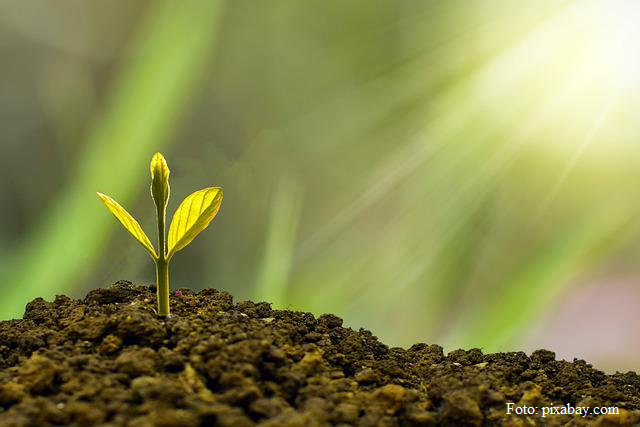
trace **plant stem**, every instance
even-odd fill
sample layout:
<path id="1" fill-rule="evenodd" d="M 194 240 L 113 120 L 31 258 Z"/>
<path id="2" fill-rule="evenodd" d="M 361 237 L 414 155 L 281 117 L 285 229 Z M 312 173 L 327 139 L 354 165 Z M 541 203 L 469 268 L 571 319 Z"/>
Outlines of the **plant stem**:
<path id="1" fill-rule="evenodd" d="M 158 258 L 156 261 L 156 275 L 158 314 L 159 317 L 166 317 L 170 316 L 169 297 L 170 288 L 169 283 L 169 263 L 166 257 L 165 224 L 166 212 L 166 202 L 158 204 L 157 209 L 158 237 Z"/>
<path id="2" fill-rule="evenodd" d="M 156 274 L 158 314 L 159 317 L 167 317 L 170 315 L 169 300 L 169 272 L 168 263 L 163 254 L 160 259 L 157 260 L 156 265 Z"/>

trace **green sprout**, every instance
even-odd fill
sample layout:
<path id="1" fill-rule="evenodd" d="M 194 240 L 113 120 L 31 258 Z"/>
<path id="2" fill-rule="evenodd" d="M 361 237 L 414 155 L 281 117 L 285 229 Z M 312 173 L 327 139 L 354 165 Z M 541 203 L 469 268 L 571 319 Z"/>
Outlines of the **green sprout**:
<path id="1" fill-rule="evenodd" d="M 206 228 L 219 211 L 223 197 L 222 187 L 210 187 L 195 192 L 184 199 L 174 214 L 168 233 L 168 243 L 165 237 L 165 229 L 166 209 L 170 194 L 169 177 L 170 171 L 162 154 L 158 152 L 153 157 L 150 164 L 151 176 L 151 194 L 155 204 L 158 227 L 158 255 L 150 240 L 139 224 L 123 207 L 110 197 L 98 192 L 97 194 L 106 206 L 125 228 L 150 254 L 156 265 L 158 317 L 166 317 L 170 315 L 169 300 L 169 263 L 174 254 L 185 247 L 201 232 Z"/>

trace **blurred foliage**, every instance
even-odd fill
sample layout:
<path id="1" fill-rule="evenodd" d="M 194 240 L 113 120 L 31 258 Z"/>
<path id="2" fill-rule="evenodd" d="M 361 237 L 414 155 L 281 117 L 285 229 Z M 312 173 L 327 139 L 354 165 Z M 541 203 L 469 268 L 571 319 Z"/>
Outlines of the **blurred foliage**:
<path id="1" fill-rule="evenodd" d="M 0 49 L 7 60 L 0 70 L 0 170 L 3 182 L 0 239 L 1 317 L 19 316 L 25 303 L 35 296 L 76 295 L 123 278 L 150 284 L 154 276 L 145 256 L 100 208 L 94 191 L 104 191 L 126 204 L 148 232 L 154 227 L 145 167 L 151 155 L 160 148 L 171 161 L 173 184 L 169 211 L 194 188 L 217 184 L 225 189 L 225 202 L 215 223 L 173 262 L 173 287 L 217 287 L 237 297 L 270 300 L 276 307 L 340 314 L 349 325 L 371 329 L 391 345 L 407 345 L 419 340 L 495 351 L 522 343 L 522 334 L 585 278 L 622 270 L 637 274 L 633 257 L 622 255 L 639 245 L 637 181 L 639 173 L 640 87 L 633 63 L 617 63 L 627 39 L 638 42 L 635 32 L 612 36 L 615 49 L 599 44 L 629 11 L 606 7 L 602 0 L 545 2 L 496 0 L 265 2 L 148 2 L 63 0 L 57 3 L 0 1 Z"/>

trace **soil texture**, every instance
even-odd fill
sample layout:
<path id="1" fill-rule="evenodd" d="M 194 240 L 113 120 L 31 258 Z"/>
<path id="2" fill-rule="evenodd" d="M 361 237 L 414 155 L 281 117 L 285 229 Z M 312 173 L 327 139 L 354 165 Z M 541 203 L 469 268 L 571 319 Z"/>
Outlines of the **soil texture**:
<path id="1" fill-rule="evenodd" d="M 416 344 L 407 349 L 387 347 L 368 331 L 343 327 L 341 318 L 328 314 L 317 317 L 305 312 L 272 310 L 269 304 L 245 301 L 234 304 L 229 293 L 209 289 L 194 293 L 184 288 L 171 296 L 172 317 L 160 320 L 155 314 L 155 289 L 122 281 L 108 288 L 91 291 L 82 301 L 59 295 L 52 303 L 38 298 L 27 305 L 23 319 L 0 322 L 0 426 L 151 426 L 180 427 L 203 426 L 241 427 L 260 426 L 486 426 L 575 425 L 617 426 L 640 425 L 640 378 L 634 373 L 605 374 L 581 360 L 557 361 L 553 352 L 540 349 L 529 356 L 522 352 L 484 354 L 478 349 L 452 351 L 446 356 L 439 345 Z M 601 416 L 557 415 L 506 415 L 508 401 L 520 406 L 617 406 L 621 414 Z"/>

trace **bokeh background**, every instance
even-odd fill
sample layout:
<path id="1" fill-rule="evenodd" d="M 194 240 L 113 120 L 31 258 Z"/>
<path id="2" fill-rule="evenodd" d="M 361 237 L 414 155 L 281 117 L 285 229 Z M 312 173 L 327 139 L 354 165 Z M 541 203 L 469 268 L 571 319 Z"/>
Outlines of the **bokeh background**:
<path id="1" fill-rule="evenodd" d="M 640 369 L 640 146 L 640 4 L 622 0 L 547 1 L 469 0 L 178 1 L 1 0 L 0 11 L 0 318 L 18 318 L 30 299 L 65 294 L 77 297 L 123 278 L 147 285 L 155 280 L 152 261 L 98 201 L 96 190 L 109 194 L 131 211 L 154 241 L 154 209 L 149 193 L 149 160 L 156 151 L 164 152 L 172 172 L 170 214 L 191 191 L 216 184 L 226 189 L 222 210 L 210 227 L 172 261 L 172 287 L 223 288 L 239 299 L 269 300 L 276 307 L 340 315 L 348 326 L 369 328 L 387 344 L 406 347 L 415 342 L 439 343 L 447 349 L 479 347 L 488 352 L 548 347 L 565 359 L 582 358 L 608 371 Z"/>

